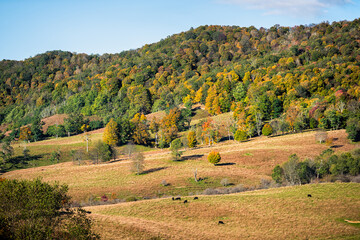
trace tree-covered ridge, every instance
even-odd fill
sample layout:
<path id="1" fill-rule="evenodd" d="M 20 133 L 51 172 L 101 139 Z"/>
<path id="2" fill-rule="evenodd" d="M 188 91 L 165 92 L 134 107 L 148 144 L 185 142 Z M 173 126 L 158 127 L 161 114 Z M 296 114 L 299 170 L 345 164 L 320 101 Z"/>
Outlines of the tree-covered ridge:
<path id="1" fill-rule="evenodd" d="M 360 18 L 350 22 L 346 21 L 306 26 L 284 27 L 275 25 L 269 29 L 251 27 L 221 26 L 203 26 L 171 36 L 157 43 L 117 54 L 89 55 L 58 51 L 49 52 L 21 61 L 4 60 L 0 62 L 0 123 L 12 123 L 14 128 L 29 123 L 37 116 L 45 117 L 58 113 L 67 113 L 80 112 L 86 115 L 98 115 L 104 117 L 106 122 L 111 118 L 125 117 L 130 119 L 137 113 L 148 113 L 160 110 L 169 109 L 186 102 L 203 103 L 211 114 L 217 114 L 234 110 L 238 121 L 242 120 L 248 129 L 254 121 L 254 128 L 259 119 L 266 121 L 280 117 L 285 112 L 287 118 L 297 118 L 304 114 L 318 122 L 322 119 L 326 111 L 335 111 L 342 114 L 358 108 L 360 95 Z M 292 120 L 288 119 L 292 129 Z"/>

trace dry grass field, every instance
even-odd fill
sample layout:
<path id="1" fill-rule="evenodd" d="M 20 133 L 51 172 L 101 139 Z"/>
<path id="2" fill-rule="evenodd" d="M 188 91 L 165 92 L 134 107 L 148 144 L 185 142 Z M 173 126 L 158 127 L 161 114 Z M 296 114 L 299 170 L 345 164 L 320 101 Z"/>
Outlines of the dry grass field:
<path id="1" fill-rule="evenodd" d="M 296 153 L 302 159 L 314 157 L 329 147 L 323 144 L 315 143 L 314 132 L 307 132 L 298 134 L 286 135 L 272 138 L 262 137 L 254 138 L 247 142 L 239 143 L 232 141 L 221 142 L 211 147 L 206 146 L 184 151 L 183 160 L 175 162 L 170 160 L 170 153 L 167 149 L 161 150 L 152 150 L 144 152 L 145 156 L 145 174 L 137 175 L 130 172 L 130 161 L 124 156 L 120 156 L 119 161 L 94 165 L 89 162 L 80 166 L 69 162 L 33 168 L 17 170 L 5 173 L 3 177 L 10 178 L 32 179 L 40 177 L 45 181 L 51 182 L 55 181 L 69 186 L 69 194 L 77 201 L 86 201 L 90 199 L 98 199 L 105 194 L 114 198 L 123 199 L 130 196 L 140 198 L 179 195 L 185 196 L 199 193 L 208 188 L 223 187 L 220 183 L 222 179 L 227 178 L 233 185 L 242 184 L 246 187 L 259 185 L 261 179 L 270 179 L 271 172 L 275 165 L 285 162 L 291 154 Z M 40 151 L 53 151 L 58 146 L 62 149 L 76 147 L 85 149 L 85 144 L 82 140 L 82 135 L 68 138 L 54 139 L 36 143 L 32 143 L 28 146 L 31 150 L 36 149 Z M 336 139 L 333 144 L 335 152 L 349 151 L 357 146 L 349 143 L 344 130 L 328 132 L 329 136 Z M 208 153 L 213 150 L 219 151 L 222 157 L 221 164 L 217 166 L 208 163 L 207 158 Z M 193 179 L 193 174 L 195 170 L 203 180 L 197 183 Z M 92 133 L 93 139 L 101 139 L 101 129 L 99 133 Z M 165 179 L 170 185 L 165 187 L 160 184 Z"/>
<path id="2" fill-rule="evenodd" d="M 189 202 L 185 204 L 181 201 L 174 201 L 170 198 L 149 200 L 111 205 L 87 207 L 86 209 L 92 212 L 90 216 L 94 219 L 96 229 L 103 239 L 360 239 L 360 224 L 350 224 L 347 220 L 353 221 L 360 220 L 360 185 L 356 183 L 327 183 L 253 191 L 235 194 L 212 196 L 199 196 L 199 200 L 195 200 L 191 197 L 185 197 Z M 221 220 L 225 224 L 217 224 Z M 313 197 L 306 197 L 310 193 Z"/>

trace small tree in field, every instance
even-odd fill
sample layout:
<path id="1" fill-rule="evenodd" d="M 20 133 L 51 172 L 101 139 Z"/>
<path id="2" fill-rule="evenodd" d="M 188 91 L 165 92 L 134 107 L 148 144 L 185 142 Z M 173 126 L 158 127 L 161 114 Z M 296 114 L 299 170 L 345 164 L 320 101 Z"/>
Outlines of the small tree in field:
<path id="1" fill-rule="evenodd" d="M 208 161 L 211 163 L 215 165 L 219 163 L 221 159 L 221 157 L 219 153 L 220 152 L 213 151 L 209 153 L 208 157 Z"/>
<path id="2" fill-rule="evenodd" d="M 318 142 L 322 143 L 326 142 L 326 141 L 328 137 L 328 136 L 327 132 L 323 131 L 320 131 L 316 132 L 315 136 L 315 140 Z"/>
<path id="3" fill-rule="evenodd" d="M 238 129 L 235 133 L 234 135 L 234 139 L 237 141 L 244 141 L 248 139 L 248 136 L 246 132 L 242 130 Z"/>
<path id="4" fill-rule="evenodd" d="M 273 132 L 273 130 L 270 124 L 268 123 L 266 124 L 265 124 L 262 130 L 262 134 L 265 136 L 268 136 L 272 134 Z"/>
<path id="5" fill-rule="evenodd" d="M 131 171 L 137 174 L 138 175 L 142 173 L 144 168 L 144 156 L 142 152 L 137 152 L 133 154 L 131 158 Z"/>
<path id="6" fill-rule="evenodd" d="M 178 150 L 182 147 L 182 144 L 181 139 L 178 138 L 176 139 L 171 142 L 171 146 L 170 148 L 172 152 L 172 158 L 175 162 L 176 161 L 181 159 L 182 152 Z"/>

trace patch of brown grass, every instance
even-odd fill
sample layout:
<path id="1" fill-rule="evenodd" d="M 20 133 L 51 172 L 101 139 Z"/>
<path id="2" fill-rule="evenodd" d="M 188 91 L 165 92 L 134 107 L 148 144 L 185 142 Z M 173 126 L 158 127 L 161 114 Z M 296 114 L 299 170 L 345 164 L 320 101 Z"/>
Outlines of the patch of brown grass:
<path id="1" fill-rule="evenodd" d="M 162 150 L 158 149 L 144 152 L 145 158 L 145 170 L 149 173 L 137 176 L 130 172 L 130 163 L 125 156 L 119 156 L 119 161 L 111 163 L 105 163 L 97 165 L 87 165 L 77 166 L 69 162 L 49 166 L 13 171 L 3 175 L 7 178 L 21 178 L 30 179 L 41 177 L 46 181 L 55 181 L 69 185 L 69 192 L 73 199 L 79 201 L 86 201 L 91 195 L 98 197 L 104 194 L 110 195 L 114 193 L 119 198 L 124 198 L 128 196 L 148 197 L 195 194 L 201 192 L 207 188 L 223 187 L 220 183 L 221 179 L 226 178 L 235 185 L 242 184 L 246 187 L 258 185 L 261 179 L 271 179 L 270 174 L 275 165 L 287 161 L 289 156 L 294 153 L 298 154 L 301 159 L 313 158 L 329 147 L 324 144 L 315 143 L 314 132 L 304 132 L 306 133 L 295 134 L 269 138 L 265 137 L 254 138 L 247 142 L 239 143 L 232 141 L 222 142 L 211 147 L 205 146 L 188 150 L 183 155 L 186 160 L 178 162 L 171 161 L 171 153 L 166 149 Z M 61 151 L 69 151 L 74 148 L 80 148 L 85 149 L 85 143 L 80 135 L 67 138 L 55 139 L 29 144 L 33 149 L 45 148 L 50 152 L 57 146 L 61 146 Z M 356 147 L 347 141 L 345 130 L 330 131 L 328 135 L 335 138 L 334 144 L 339 146 L 333 149 L 337 152 L 348 151 Z M 219 151 L 222 158 L 221 163 L 231 163 L 232 165 L 215 166 L 207 162 L 207 154 L 213 150 Z M 207 179 L 197 184 L 190 181 L 196 168 L 199 178 Z M 92 134 L 94 141 L 102 138 L 101 132 Z M 161 180 L 166 180 L 170 185 L 165 187 L 161 185 Z"/>
<path id="2" fill-rule="evenodd" d="M 105 206 L 88 207 L 99 227 L 106 222 L 111 224 L 111 232 L 102 230 L 104 239 L 112 239 L 117 236 L 122 236 L 126 239 L 137 239 L 144 236 L 161 237 L 168 239 L 316 239 L 341 238 L 347 236 L 360 236 L 360 229 L 343 223 L 338 219 L 350 218 L 354 219 L 359 218 L 360 200 L 360 187 L 357 183 L 345 184 L 339 183 L 335 184 L 322 184 L 272 189 L 218 196 L 200 196 L 198 201 L 187 196 L 188 204 L 169 199 L 159 199 Z M 224 221 L 224 225 L 217 224 L 219 220 Z M 312 193 L 312 198 L 307 197 L 307 193 Z M 117 232 L 116 226 L 121 226 Z"/>

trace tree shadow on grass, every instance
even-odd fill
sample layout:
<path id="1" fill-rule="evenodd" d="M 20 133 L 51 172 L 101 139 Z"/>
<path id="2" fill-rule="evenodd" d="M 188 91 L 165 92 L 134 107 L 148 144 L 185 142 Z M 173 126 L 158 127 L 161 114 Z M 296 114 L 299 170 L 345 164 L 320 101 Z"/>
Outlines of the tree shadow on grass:
<path id="1" fill-rule="evenodd" d="M 338 148 L 343 147 L 343 145 L 334 145 L 329 148 L 336 148 L 334 149 Z"/>
<path id="2" fill-rule="evenodd" d="M 223 166 L 234 165 L 237 163 L 233 163 L 232 162 L 228 163 L 219 163 L 215 165 L 217 166 Z"/>
<path id="3" fill-rule="evenodd" d="M 29 166 L 33 166 L 31 164 L 33 160 L 38 160 L 44 157 L 45 154 L 40 154 L 42 155 L 32 155 L 26 158 L 23 156 L 19 156 L 13 157 L 7 161 L 7 167 L 3 169 L 2 173 L 3 172 L 6 172 L 14 170 L 28 168 Z"/>
<path id="4" fill-rule="evenodd" d="M 195 155 L 183 156 L 182 155 L 181 160 L 177 160 L 179 161 L 194 160 L 200 158 L 204 156 L 204 154 L 197 154 Z"/>
<path id="5" fill-rule="evenodd" d="M 144 171 L 140 174 L 142 175 L 155 172 L 165 169 L 169 168 L 167 167 L 160 167 L 158 168 L 152 168 Z"/>

